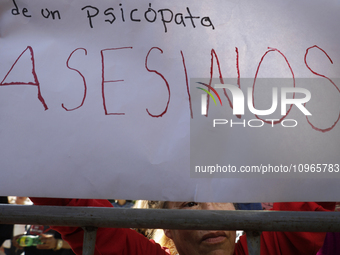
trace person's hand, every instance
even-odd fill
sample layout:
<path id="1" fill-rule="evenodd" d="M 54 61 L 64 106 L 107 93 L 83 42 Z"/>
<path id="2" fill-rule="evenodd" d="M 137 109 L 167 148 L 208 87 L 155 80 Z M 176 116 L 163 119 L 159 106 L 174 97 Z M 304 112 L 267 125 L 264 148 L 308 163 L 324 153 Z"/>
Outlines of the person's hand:
<path id="1" fill-rule="evenodd" d="M 12 238 L 12 245 L 17 248 L 19 249 L 23 249 L 25 247 L 20 246 L 18 242 L 17 243 L 17 239 L 18 239 L 22 236 L 24 235 L 22 233 L 21 235 L 17 235 Z"/>
<path id="2" fill-rule="evenodd" d="M 55 239 L 53 235 L 47 234 L 42 234 L 41 233 L 40 238 L 42 244 L 36 245 L 37 249 L 55 249 L 57 244 L 57 240 Z"/>

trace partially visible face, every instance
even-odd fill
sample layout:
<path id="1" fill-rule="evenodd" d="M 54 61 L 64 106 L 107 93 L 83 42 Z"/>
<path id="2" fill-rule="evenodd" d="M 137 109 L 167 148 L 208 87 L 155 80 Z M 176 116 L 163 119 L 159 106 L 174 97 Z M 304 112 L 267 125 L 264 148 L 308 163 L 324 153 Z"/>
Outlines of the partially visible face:
<path id="1" fill-rule="evenodd" d="M 236 231 L 226 231 L 194 230 L 170 230 L 168 229 L 163 231 L 168 238 L 172 239 L 180 255 L 233 255 L 235 246 Z M 202 210 L 235 210 L 233 203 L 207 203 L 185 202 L 168 202 L 166 207 L 170 209 Z"/>

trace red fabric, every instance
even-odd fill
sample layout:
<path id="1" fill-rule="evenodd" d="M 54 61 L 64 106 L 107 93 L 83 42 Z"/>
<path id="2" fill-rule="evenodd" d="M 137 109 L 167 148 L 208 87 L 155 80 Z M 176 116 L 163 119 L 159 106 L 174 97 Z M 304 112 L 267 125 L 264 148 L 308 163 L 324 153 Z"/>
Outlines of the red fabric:
<path id="1" fill-rule="evenodd" d="M 314 233 L 316 232 L 263 232 L 261 236 L 261 255 L 287 255 L 285 254 L 294 255 L 307 255 L 316 254 L 323 244 L 326 233 L 322 232 Z M 310 202 L 293 202 L 289 203 L 275 203 L 272 210 L 281 211 L 334 211 L 335 207 L 335 203 L 329 202 L 318 203 Z M 235 254 L 248 254 L 247 249 L 246 235 L 240 237 L 239 243 L 236 248 Z"/>
<path id="2" fill-rule="evenodd" d="M 137 255 L 169 255 L 168 250 L 161 247 L 152 240 L 149 240 L 140 234 L 132 230 L 128 229 L 99 228 L 97 232 L 97 237 L 95 249 L 95 255 L 113 254 L 126 255 L 132 254 Z M 323 243 L 326 233 L 294 232 L 263 232 L 261 236 L 261 255 L 304 255 L 316 254 L 321 247 Z M 36 198 L 31 198 L 35 205 L 41 205 L 87 206 L 96 207 L 112 207 L 111 202 L 104 200 L 64 199 Z M 273 210 L 288 211 L 334 211 L 335 203 L 301 203 L 295 202 L 293 203 L 274 203 Z M 83 229 L 75 227 L 57 227 L 51 227 L 61 233 L 64 240 L 68 242 L 76 254 L 82 255 Z M 234 255 L 248 255 L 246 237 L 242 236 L 236 246 Z"/>

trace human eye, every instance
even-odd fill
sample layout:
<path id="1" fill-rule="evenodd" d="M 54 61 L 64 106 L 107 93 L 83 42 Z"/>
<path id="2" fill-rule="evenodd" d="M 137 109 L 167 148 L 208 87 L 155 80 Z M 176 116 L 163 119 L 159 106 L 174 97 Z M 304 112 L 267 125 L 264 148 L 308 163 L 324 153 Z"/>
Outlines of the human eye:
<path id="1" fill-rule="evenodd" d="M 198 203 L 194 202 L 186 202 L 182 204 L 182 208 L 189 208 L 194 207 L 198 205 Z"/>

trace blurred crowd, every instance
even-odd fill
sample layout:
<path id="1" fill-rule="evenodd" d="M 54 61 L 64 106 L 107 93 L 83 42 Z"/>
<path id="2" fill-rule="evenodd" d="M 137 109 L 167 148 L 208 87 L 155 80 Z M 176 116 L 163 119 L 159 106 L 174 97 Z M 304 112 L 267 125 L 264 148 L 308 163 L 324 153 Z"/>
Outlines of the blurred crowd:
<path id="1" fill-rule="evenodd" d="M 17 224 L 13 225 L 0 225 L 0 237 L 1 235 L 0 244 L 0 255 L 22 255 L 20 254 L 29 255 L 74 255 L 68 243 L 62 240 L 61 235 L 57 232 L 49 228 L 49 226 L 35 225 L 24 225 Z M 10 196 L 8 197 L 1 197 L 1 203 L 6 204 L 27 205 L 31 205 L 33 204 L 28 197 L 22 197 Z M 19 242 L 21 237 L 29 238 L 36 237 L 40 240 L 38 245 L 26 246 L 23 242 Z"/>

